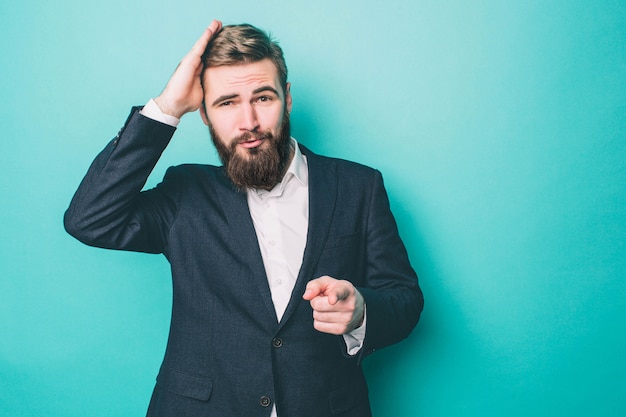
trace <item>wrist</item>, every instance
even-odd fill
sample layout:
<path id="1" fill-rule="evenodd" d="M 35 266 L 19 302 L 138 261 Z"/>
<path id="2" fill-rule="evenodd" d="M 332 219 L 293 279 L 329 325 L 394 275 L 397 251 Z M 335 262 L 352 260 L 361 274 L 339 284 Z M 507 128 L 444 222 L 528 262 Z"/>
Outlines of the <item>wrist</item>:
<path id="1" fill-rule="evenodd" d="M 156 103 L 154 99 L 150 99 L 146 105 L 141 109 L 141 114 L 149 118 L 171 126 L 176 128 L 180 122 L 180 118 L 163 113 L 159 107 Z"/>
<path id="2" fill-rule="evenodd" d="M 165 99 L 161 96 L 159 96 L 154 99 L 155 103 L 162 113 L 180 119 L 186 112 L 177 109 L 173 106 Z"/>

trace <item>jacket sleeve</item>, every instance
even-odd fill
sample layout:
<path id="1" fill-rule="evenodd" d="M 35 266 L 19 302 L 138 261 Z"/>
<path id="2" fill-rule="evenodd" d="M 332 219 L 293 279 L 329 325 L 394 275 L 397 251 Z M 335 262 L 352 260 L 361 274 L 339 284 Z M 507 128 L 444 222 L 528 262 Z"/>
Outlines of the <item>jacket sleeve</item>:
<path id="1" fill-rule="evenodd" d="M 140 192 L 150 173 L 173 135 L 175 128 L 145 117 L 139 113 L 139 108 L 134 108 L 124 126 L 113 140 L 98 154 L 78 188 L 64 216 L 64 225 L 67 232 L 85 244 L 98 247 L 155 253 L 163 252 L 166 234 L 176 209 L 177 194 L 180 190 L 172 176 L 154 189 L 147 192 Z"/>
<path id="2" fill-rule="evenodd" d="M 367 223 L 366 266 L 365 286 L 357 288 L 363 296 L 367 307 L 367 321 L 364 345 L 360 352 L 361 357 L 369 354 L 375 350 L 397 342 L 407 337 L 419 320 L 423 307 L 423 295 L 418 283 L 417 275 L 409 263 L 408 255 L 404 245 L 400 238 L 395 220 L 391 212 L 388 199 L 380 173 L 376 170 L 372 186 L 371 202 Z"/>

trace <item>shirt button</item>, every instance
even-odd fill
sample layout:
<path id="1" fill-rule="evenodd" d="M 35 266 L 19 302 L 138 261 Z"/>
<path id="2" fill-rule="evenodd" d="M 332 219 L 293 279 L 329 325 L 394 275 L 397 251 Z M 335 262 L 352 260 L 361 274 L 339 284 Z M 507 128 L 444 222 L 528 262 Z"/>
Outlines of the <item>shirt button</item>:
<path id="1" fill-rule="evenodd" d="M 272 345 L 274 348 L 278 348 L 282 347 L 283 343 L 282 339 L 278 338 L 274 338 L 273 340 L 272 338 Z"/>
<path id="2" fill-rule="evenodd" d="M 260 399 L 260 405 L 263 407 L 268 407 L 271 403 L 271 402 L 270 398 L 266 396 L 262 396 Z"/>

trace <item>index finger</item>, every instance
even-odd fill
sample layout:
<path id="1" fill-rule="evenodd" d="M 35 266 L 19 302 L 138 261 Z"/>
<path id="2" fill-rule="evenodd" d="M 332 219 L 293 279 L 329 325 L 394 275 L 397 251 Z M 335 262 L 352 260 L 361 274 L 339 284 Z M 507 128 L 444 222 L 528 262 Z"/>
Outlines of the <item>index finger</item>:
<path id="1" fill-rule="evenodd" d="M 312 280 L 307 283 L 306 290 L 303 296 L 304 300 L 310 300 L 319 295 L 324 294 L 329 286 L 333 281 L 333 279 L 327 276 L 323 276 Z"/>

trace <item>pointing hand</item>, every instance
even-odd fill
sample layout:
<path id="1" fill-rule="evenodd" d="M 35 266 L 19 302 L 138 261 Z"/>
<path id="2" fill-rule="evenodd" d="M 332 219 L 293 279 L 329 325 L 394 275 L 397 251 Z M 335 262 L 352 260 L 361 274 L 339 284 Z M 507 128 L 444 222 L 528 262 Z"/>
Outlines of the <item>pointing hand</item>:
<path id="1" fill-rule="evenodd" d="M 363 321 L 364 313 L 364 300 L 362 296 L 349 281 L 338 280 L 328 276 L 323 276 L 308 282 L 303 298 L 310 301 L 313 311 L 314 325 L 315 329 L 321 332 L 339 335 L 348 333 L 360 326 Z"/>

